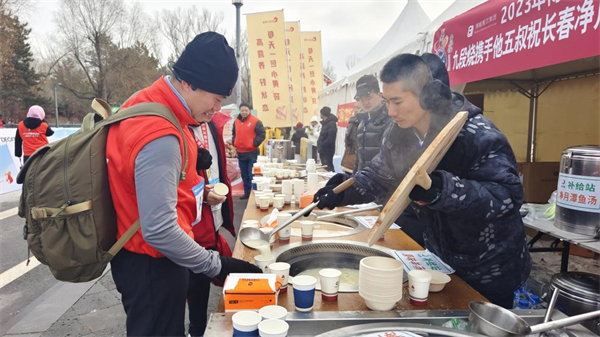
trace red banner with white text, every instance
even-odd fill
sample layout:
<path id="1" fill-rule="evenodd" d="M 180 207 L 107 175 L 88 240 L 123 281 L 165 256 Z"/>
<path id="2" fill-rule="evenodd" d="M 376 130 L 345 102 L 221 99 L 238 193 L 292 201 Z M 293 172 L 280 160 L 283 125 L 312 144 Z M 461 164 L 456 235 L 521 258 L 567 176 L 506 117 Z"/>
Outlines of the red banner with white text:
<path id="1" fill-rule="evenodd" d="M 445 63 L 450 75 L 450 81 L 452 85 L 460 84 L 585 58 L 600 55 L 600 0 L 490 0 L 444 23 L 435 34 L 432 52 L 437 54 Z"/>

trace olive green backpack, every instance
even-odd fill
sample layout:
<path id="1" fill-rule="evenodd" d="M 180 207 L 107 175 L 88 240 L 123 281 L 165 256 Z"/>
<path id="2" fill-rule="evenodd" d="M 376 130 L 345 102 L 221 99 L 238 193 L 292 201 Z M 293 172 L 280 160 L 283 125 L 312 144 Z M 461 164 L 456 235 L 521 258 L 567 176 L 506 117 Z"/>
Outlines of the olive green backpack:
<path id="1" fill-rule="evenodd" d="M 39 148 L 27 161 L 19 173 L 16 181 L 23 184 L 18 215 L 27 220 L 22 233 L 28 244 L 28 248 L 41 263 L 47 265 L 56 279 L 68 282 L 87 282 L 100 276 L 109 262 L 141 226 L 138 219 L 120 239 L 116 240 L 116 216 L 109 188 L 106 153 L 106 144 L 109 126 L 129 118 L 141 116 L 158 116 L 164 118 L 176 126 L 183 137 L 183 132 L 177 119 L 166 106 L 156 103 L 141 103 L 113 114 L 109 105 L 102 100 L 94 99 L 92 106 L 96 112 L 88 114 L 83 121 L 81 129 L 67 137 Z M 184 180 L 187 164 L 187 146 L 184 140 L 184 158 L 180 181 Z"/>

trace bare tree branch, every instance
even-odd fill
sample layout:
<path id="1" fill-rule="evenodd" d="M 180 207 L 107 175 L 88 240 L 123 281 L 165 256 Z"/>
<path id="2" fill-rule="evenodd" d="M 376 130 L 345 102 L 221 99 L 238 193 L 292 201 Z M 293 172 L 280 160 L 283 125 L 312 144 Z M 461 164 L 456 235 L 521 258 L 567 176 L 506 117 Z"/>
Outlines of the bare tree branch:
<path id="1" fill-rule="evenodd" d="M 355 54 L 348 56 L 345 61 L 345 63 L 347 70 L 349 70 L 355 66 L 360 60 Z"/>

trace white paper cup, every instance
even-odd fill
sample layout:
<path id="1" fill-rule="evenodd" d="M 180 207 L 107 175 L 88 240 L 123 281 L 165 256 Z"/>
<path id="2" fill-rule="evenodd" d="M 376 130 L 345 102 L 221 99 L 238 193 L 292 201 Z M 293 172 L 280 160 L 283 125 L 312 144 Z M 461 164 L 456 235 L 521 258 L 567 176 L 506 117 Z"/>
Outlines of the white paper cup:
<path id="1" fill-rule="evenodd" d="M 314 172 L 311 172 L 307 174 L 307 187 L 308 191 L 316 191 L 318 188 L 318 174 Z"/>
<path id="2" fill-rule="evenodd" d="M 286 337 L 288 333 L 289 328 L 289 324 L 283 320 L 275 319 L 268 319 L 263 321 L 258 324 L 258 328 L 260 337 Z"/>
<path id="3" fill-rule="evenodd" d="M 313 236 L 314 226 L 314 221 L 308 220 L 302 220 L 304 221 L 300 221 L 301 226 L 302 238 L 303 241 L 308 241 L 312 240 Z"/>
<path id="4" fill-rule="evenodd" d="M 314 298 L 317 280 L 316 278 L 308 275 L 301 275 L 293 278 L 293 282 L 294 304 L 296 310 L 301 312 L 312 311 L 314 304 Z"/>
<path id="5" fill-rule="evenodd" d="M 268 211 L 269 207 L 269 205 L 270 197 L 266 196 L 262 196 L 259 198 L 260 210 L 263 211 Z"/>
<path id="6" fill-rule="evenodd" d="M 259 310 L 259 314 L 262 316 L 263 320 L 268 319 L 274 319 L 285 320 L 286 316 L 288 312 L 286 308 L 281 306 L 275 305 L 271 305 L 263 307 Z"/>
<path id="7" fill-rule="evenodd" d="M 279 209 L 277 210 L 282 210 L 284 206 L 284 198 L 282 197 L 274 197 L 273 200 L 273 207 Z"/>
<path id="8" fill-rule="evenodd" d="M 296 200 L 300 200 L 300 199 L 304 193 L 304 181 L 301 179 L 293 179 L 293 193 L 296 197 Z"/>
<path id="9" fill-rule="evenodd" d="M 268 273 L 273 274 L 275 274 L 281 277 L 283 281 L 283 284 L 280 289 L 280 292 L 283 293 L 287 292 L 287 287 L 289 278 L 290 264 L 283 262 L 277 262 L 270 264 L 268 267 Z"/>
<path id="10" fill-rule="evenodd" d="M 283 195 L 284 193 L 285 203 L 288 204 L 291 202 L 291 198 L 293 190 L 293 184 L 292 180 L 283 180 L 282 183 L 282 189 L 281 191 Z"/>
<path id="11" fill-rule="evenodd" d="M 260 208 L 260 197 L 264 195 L 263 194 L 262 191 L 253 191 L 254 195 L 254 199 L 256 208 Z"/>
<path id="12" fill-rule="evenodd" d="M 278 232 L 279 234 L 279 240 L 281 241 L 285 241 L 290 239 L 291 231 L 291 224 L 290 224 Z M 278 226 L 285 222 L 290 218 L 292 217 L 292 214 L 283 212 L 277 214 L 277 222 Z"/>
<path id="13" fill-rule="evenodd" d="M 428 297 L 431 278 L 432 278 L 430 273 L 426 271 L 420 270 L 413 270 L 408 273 L 410 303 L 416 306 L 423 306 L 427 304 Z"/>
<path id="14" fill-rule="evenodd" d="M 275 257 L 273 256 L 269 257 L 271 258 L 266 258 L 261 255 L 258 255 L 254 257 L 254 258 L 256 266 L 260 268 L 261 269 L 263 273 L 267 273 L 269 265 L 275 262 Z"/>
<path id="15" fill-rule="evenodd" d="M 257 188 L 258 191 L 262 191 L 265 187 L 266 182 L 263 180 L 261 180 L 256 182 Z"/>
<path id="16" fill-rule="evenodd" d="M 321 288 L 322 299 L 328 301 L 337 300 L 339 290 L 339 286 L 341 275 L 342 274 L 340 270 L 331 268 L 326 268 L 319 271 Z"/>
<path id="17" fill-rule="evenodd" d="M 258 330 L 258 326 L 262 319 L 261 315 L 254 311 L 239 311 L 232 316 L 232 320 L 234 331 L 232 336 L 256 336 Z"/>
<path id="18" fill-rule="evenodd" d="M 223 183 L 219 183 L 215 184 L 212 191 L 215 193 L 220 196 L 227 196 L 229 192 L 229 189 L 227 185 Z"/>

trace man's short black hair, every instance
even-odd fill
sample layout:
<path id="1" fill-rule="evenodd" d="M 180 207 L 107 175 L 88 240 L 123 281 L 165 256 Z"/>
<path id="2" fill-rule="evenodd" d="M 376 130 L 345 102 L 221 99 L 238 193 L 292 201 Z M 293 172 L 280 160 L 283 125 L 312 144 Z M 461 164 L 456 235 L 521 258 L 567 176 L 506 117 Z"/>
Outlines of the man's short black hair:
<path id="1" fill-rule="evenodd" d="M 240 111 L 242 107 L 246 107 L 250 110 L 252 110 L 252 106 L 248 103 L 244 102 L 242 102 L 239 107 Z"/>
<path id="2" fill-rule="evenodd" d="M 320 114 L 326 117 L 329 117 L 327 116 L 331 115 L 331 108 L 326 106 L 324 107 L 320 110 Z"/>
<path id="3" fill-rule="evenodd" d="M 418 56 L 411 54 L 400 54 L 389 60 L 382 69 L 380 77 L 383 83 L 392 83 L 401 81 L 406 90 L 413 92 L 418 98 L 424 86 L 433 79 L 430 71 L 425 61 Z"/>

